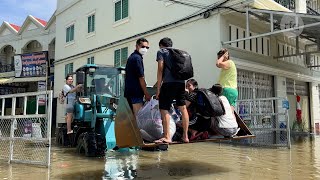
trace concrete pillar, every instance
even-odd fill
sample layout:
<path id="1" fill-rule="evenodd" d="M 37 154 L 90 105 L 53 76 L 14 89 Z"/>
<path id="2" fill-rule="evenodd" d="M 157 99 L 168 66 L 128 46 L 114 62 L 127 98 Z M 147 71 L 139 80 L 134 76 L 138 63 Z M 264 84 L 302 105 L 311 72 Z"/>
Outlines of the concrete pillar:
<path id="1" fill-rule="evenodd" d="M 16 48 L 15 51 L 16 49 L 15 54 L 22 54 L 22 48 Z"/>
<path id="2" fill-rule="evenodd" d="M 315 82 L 311 83 L 310 84 L 310 99 L 311 117 L 311 126 L 310 128 L 312 132 L 317 132 L 317 130 L 315 128 L 317 127 L 316 124 L 317 124 L 317 122 L 320 127 L 320 110 L 319 93 L 319 88 L 320 88 L 318 83 L 313 83 Z M 320 131 L 319 127 L 318 129 L 318 132 L 319 130 Z"/>
<path id="3" fill-rule="evenodd" d="M 295 0 L 295 12 L 298 13 L 307 13 L 307 7 L 306 0 Z"/>
<path id="4" fill-rule="evenodd" d="M 42 47 L 42 51 L 48 51 L 49 49 L 49 44 L 45 42 L 41 42 Z"/>

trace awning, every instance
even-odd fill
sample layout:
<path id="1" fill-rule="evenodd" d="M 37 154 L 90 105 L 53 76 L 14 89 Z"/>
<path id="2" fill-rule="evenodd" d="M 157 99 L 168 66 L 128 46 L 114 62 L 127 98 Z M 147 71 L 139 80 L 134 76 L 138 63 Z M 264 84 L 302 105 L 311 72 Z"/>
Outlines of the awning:
<path id="1" fill-rule="evenodd" d="M 237 40 L 227 41 L 223 42 L 223 44 L 228 44 L 267 36 L 274 35 L 281 33 L 293 33 L 298 32 L 301 39 L 308 41 L 308 44 L 316 42 L 320 39 L 320 16 L 314 15 L 304 14 L 300 13 L 286 12 L 274 10 L 256 9 L 246 8 L 246 24 L 244 24 L 247 30 L 250 28 L 250 20 L 254 19 L 263 22 L 268 23 L 270 26 L 269 32 L 259 33 L 255 35 L 251 36 L 247 34 L 245 38 L 235 39 Z M 261 1 L 263 0 L 256 0 L 257 2 L 266 3 L 271 0 Z M 293 54 L 296 55 L 304 55 L 302 54 Z M 273 7 L 276 8 L 277 6 Z M 279 58 L 281 57 L 276 57 Z"/>
<path id="2" fill-rule="evenodd" d="M 288 9 L 283 6 L 272 0 L 254 0 L 252 4 L 251 5 L 252 8 L 259 9 L 269 10 L 276 11 L 288 12 L 292 12 L 292 11 Z"/>
<path id="3" fill-rule="evenodd" d="M 26 77 L 24 78 L 14 78 L 12 82 L 30 82 L 45 81 L 46 79 L 46 77 Z"/>
<path id="4" fill-rule="evenodd" d="M 20 78 L 16 78 L 13 77 L 9 78 L 0 78 L 0 84 L 5 84 L 17 82 L 32 82 L 45 81 L 46 79 L 46 77 L 32 77 Z"/>
<path id="5" fill-rule="evenodd" d="M 11 83 L 12 82 L 14 78 L 0 78 L 0 84 L 4 84 Z"/>

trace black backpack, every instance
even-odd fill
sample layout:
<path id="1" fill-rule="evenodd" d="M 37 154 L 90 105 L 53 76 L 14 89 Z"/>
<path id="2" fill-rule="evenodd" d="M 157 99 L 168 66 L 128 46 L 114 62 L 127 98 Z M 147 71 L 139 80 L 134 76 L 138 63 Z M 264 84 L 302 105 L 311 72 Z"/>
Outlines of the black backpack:
<path id="1" fill-rule="evenodd" d="M 197 109 L 197 113 L 203 116 L 208 117 L 212 117 L 221 116 L 225 114 L 225 110 L 221 100 L 220 100 L 218 96 L 209 90 L 207 89 L 198 89 L 197 92 L 197 103 L 196 107 Z"/>
<path id="2" fill-rule="evenodd" d="M 193 68 L 191 60 L 191 56 L 186 52 L 178 49 L 171 48 L 167 48 L 168 51 L 171 58 L 171 68 L 167 67 L 170 71 L 172 74 L 174 78 L 181 80 L 186 80 L 192 78 L 194 75 Z"/>

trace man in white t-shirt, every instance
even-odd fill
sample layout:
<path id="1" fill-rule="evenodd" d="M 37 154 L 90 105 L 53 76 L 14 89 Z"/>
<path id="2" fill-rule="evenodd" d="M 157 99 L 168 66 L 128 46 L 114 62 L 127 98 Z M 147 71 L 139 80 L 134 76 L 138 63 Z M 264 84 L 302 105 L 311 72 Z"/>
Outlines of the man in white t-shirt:
<path id="1" fill-rule="evenodd" d="M 223 87 L 219 84 L 214 84 L 210 90 L 215 94 L 218 95 L 220 100 L 221 100 L 225 110 L 225 114 L 221 116 L 216 116 L 218 117 L 213 118 L 211 127 L 215 132 L 219 134 L 227 137 L 231 137 L 237 134 L 238 130 L 239 131 L 237 122 L 232 108 L 228 100 L 225 96 L 222 95 Z"/>

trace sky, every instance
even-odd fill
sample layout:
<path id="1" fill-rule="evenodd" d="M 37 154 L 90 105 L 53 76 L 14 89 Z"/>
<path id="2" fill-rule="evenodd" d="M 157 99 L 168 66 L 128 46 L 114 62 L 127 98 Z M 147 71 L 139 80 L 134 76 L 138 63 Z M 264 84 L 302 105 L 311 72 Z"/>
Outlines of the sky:
<path id="1" fill-rule="evenodd" d="M 35 17 L 48 21 L 53 14 L 56 8 L 56 6 L 57 0 L 0 0 L 0 25 L 1 25 L 3 21 L 8 21 L 7 22 L 21 26 L 27 17 L 28 15 L 32 15 Z"/>

